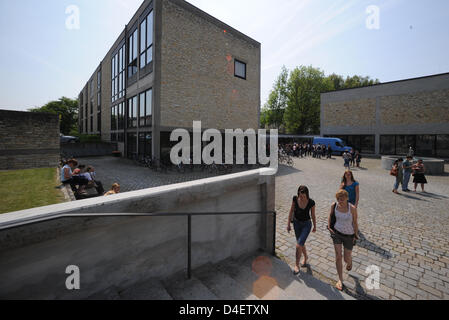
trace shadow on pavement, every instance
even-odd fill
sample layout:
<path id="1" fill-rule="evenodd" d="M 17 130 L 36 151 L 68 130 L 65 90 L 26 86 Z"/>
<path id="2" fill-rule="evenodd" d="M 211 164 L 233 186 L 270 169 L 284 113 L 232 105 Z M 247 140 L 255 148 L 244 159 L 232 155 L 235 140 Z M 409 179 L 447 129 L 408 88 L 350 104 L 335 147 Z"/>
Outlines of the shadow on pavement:
<path id="1" fill-rule="evenodd" d="M 285 165 L 281 165 L 280 163 L 277 174 L 276 176 L 281 177 L 279 176 L 284 176 L 292 174 L 301 172 L 301 170 Z"/>
<path id="2" fill-rule="evenodd" d="M 420 192 L 419 194 L 422 196 L 435 199 L 449 199 L 449 197 L 442 195 L 432 193 L 428 192 Z"/>
<path id="3" fill-rule="evenodd" d="M 416 200 L 427 202 L 428 202 L 428 200 L 413 196 L 410 195 L 404 192 L 402 192 L 398 194 L 400 196 L 411 199 Z"/>
<path id="4" fill-rule="evenodd" d="M 348 275 L 354 280 L 355 286 L 355 293 L 350 291 L 345 285 L 344 290 L 344 292 L 349 295 L 356 299 L 361 300 L 382 300 L 379 298 L 371 295 L 367 293 L 366 292 L 363 288 L 360 283 L 360 279 L 359 278 L 352 275 Z"/>
<path id="5" fill-rule="evenodd" d="M 387 259 L 389 259 L 393 258 L 393 255 L 388 251 L 378 246 L 374 243 L 370 241 L 364 236 L 362 232 L 359 231 L 359 239 L 356 244 L 359 247 L 367 249 L 367 250 L 375 252 Z"/>

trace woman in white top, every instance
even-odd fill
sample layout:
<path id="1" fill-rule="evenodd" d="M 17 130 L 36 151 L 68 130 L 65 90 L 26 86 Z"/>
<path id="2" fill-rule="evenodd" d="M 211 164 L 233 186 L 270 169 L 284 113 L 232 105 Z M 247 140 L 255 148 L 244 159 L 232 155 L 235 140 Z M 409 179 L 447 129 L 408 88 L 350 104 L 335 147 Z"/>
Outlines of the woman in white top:
<path id="1" fill-rule="evenodd" d="M 355 242 L 358 238 L 357 208 L 348 201 L 348 193 L 344 190 L 339 190 L 336 195 L 337 202 L 332 205 L 328 220 L 328 228 L 331 233 L 335 249 L 336 257 L 336 264 L 339 280 L 337 283 L 336 288 L 341 291 L 343 290 L 343 256 L 346 263 L 346 271 L 352 271 L 352 252 Z M 344 248 L 344 255 L 343 252 L 343 246 Z"/>

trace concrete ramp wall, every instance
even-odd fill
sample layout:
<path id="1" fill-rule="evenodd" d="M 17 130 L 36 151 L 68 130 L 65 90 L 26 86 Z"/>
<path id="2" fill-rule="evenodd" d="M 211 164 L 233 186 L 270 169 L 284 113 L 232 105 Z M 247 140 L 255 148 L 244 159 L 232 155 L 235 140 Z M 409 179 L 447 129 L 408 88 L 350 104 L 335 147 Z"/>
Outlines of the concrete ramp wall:
<path id="1" fill-rule="evenodd" d="M 218 212 L 241 212 L 274 211 L 275 176 L 260 175 L 260 169 L 236 174 L 127 193 L 112 196 L 56 205 L 0 215 L 0 299 L 85 299 L 93 294 L 114 286 L 120 288 L 127 287 L 151 278 L 163 278 L 187 269 L 187 217 L 170 216 L 152 217 L 63 217 L 71 214 L 106 213 L 140 213 L 217 212 L 214 216 L 192 216 L 192 268 L 208 263 L 217 263 L 227 258 L 253 252 L 260 248 L 272 253 L 273 247 L 274 220 L 272 215 L 251 215 L 221 216 Z M 80 269 L 80 290 L 70 290 L 66 289 L 66 280 L 72 274 L 66 274 L 66 268 L 73 265 Z"/>

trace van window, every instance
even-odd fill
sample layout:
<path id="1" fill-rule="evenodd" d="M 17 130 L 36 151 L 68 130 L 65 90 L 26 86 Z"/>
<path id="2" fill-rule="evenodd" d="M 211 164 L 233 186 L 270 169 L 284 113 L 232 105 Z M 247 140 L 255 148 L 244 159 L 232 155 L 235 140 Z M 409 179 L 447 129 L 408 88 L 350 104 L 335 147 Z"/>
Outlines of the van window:
<path id="1" fill-rule="evenodd" d="M 337 141 L 336 144 L 338 147 L 343 147 L 340 142 Z"/>

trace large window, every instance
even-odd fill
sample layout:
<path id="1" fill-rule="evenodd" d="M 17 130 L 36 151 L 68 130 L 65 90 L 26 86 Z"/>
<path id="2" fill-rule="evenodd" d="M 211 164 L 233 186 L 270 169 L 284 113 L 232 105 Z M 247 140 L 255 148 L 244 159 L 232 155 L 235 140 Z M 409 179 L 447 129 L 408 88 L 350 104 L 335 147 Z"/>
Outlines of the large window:
<path id="1" fill-rule="evenodd" d="M 153 11 L 151 11 L 147 17 L 143 20 L 140 26 L 140 68 L 143 68 L 153 60 L 152 50 L 153 42 Z"/>
<path id="2" fill-rule="evenodd" d="M 113 102 L 125 96 L 125 78 L 124 74 L 125 68 L 125 45 L 123 45 L 114 56 L 112 59 L 111 68 L 112 68 L 111 72 L 112 76 L 112 85 L 111 89 L 112 95 L 112 102 Z"/>
<path id="3" fill-rule="evenodd" d="M 125 127 L 125 103 L 123 102 L 118 105 L 118 130 L 123 130 Z"/>
<path id="4" fill-rule="evenodd" d="M 118 105 L 111 107 L 111 130 L 117 130 L 117 126 L 118 112 Z"/>
<path id="5" fill-rule="evenodd" d="M 140 133 L 139 136 L 139 141 L 138 150 L 139 156 L 147 156 L 151 157 L 152 155 L 152 135 L 149 131 L 144 133 Z"/>
<path id="6" fill-rule="evenodd" d="M 97 111 L 100 111 L 101 109 L 101 71 L 98 71 L 97 76 Z"/>
<path id="7" fill-rule="evenodd" d="M 137 127 L 138 111 L 137 106 L 138 108 L 138 103 L 137 96 L 134 97 L 129 99 L 128 100 L 128 116 L 127 127 L 130 128 L 135 128 Z"/>
<path id="8" fill-rule="evenodd" d="M 396 153 L 395 136 L 391 136 L 389 135 L 387 136 L 381 136 L 380 139 L 380 153 L 384 155 L 395 155 Z"/>
<path id="9" fill-rule="evenodd" d="M 449 158 L 449 135 L 437 135 L 436 150 L 437 156 L 443 158 Z"/>
<path id="10" fill-rule="evenodd" d="M 142 127 L 147 126 L 151 126 L 152 124 L 152 89 L 149 90 L 140 94 L 140 107 L 139 122 L 139 126 Z"/>
<path id="11" fill-rule="evenodd" d="M 129 56 L 128 63 L 128 77 L 132 77 L 133 75 L 137 73 L 137 69 L 138 69 L 137 65 L 138 45 L 138 31 L 137 28 L 129 38 L 128 41 Z"/>
<path id="12" fill-rule="evenodd" d="M 415 153 L 421 156 L 429 157 L 433 157 L 436 156 L 436 136 L 434 135 L 417 135 L 416 138 L 416 144 Z"/>
<path id="13" fill-rule="evenodd" d="M 246 80 L 246 63 L 242 62 L 238 60 L 235 60 L 235 76 Z"/>

